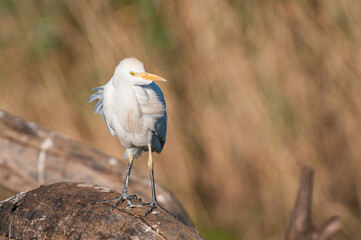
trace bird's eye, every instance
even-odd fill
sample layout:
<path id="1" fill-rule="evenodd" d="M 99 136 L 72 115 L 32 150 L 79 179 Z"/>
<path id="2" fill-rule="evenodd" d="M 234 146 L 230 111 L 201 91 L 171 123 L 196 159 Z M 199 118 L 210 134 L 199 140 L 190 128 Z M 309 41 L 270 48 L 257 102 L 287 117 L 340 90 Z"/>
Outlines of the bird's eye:
<path id="1" fill-rule="evenodd" d="M 135 73 L 134 72 L 130 72 L 131 77 L 132 76 L 135 76 Z"/>

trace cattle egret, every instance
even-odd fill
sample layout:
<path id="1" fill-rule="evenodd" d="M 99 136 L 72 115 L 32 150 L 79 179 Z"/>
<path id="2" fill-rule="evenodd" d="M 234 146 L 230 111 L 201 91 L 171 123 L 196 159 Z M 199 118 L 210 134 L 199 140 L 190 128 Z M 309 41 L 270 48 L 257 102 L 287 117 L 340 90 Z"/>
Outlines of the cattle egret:
<path id="1" fill-rule="evenodd" d="M 166 141 L 167 122 L 166 105 L 162 91 L 154 81 L 167 81 L 162 77 L 146 72 L 143 63 L 135 58 L 124 58 L 115 69 L 113 76 L 108 83 L 101 87 L 93 88 L 96 92 L 90 96 L 89 102 L 98 99 L 95 109 L 95 114 L 104 115 L 104 119 L 107 127 L 112 135 L 117 135 L 121 143 L 126 149 L 123 157 L 129 161 L 127 169 L 124 187 L 122 193 L 118 198 L 96 202 L 100 203 L 117 202 L 110 208 L 109 213 L 121 203 L 126 200 L 130 207 L 151 206 L 144 215 L 147 216 L 156 206 L 168 212 L 157 201 L 155 190 L 152 152 L 161 152 Z M 134 160 L 140 156 L 143 150 L 149 152 L 148 168 L 150 172 L 150 176 L 152 192 L 152 199 L 150 203 L 139 205 L 133 204 L 130 200 L 137 197 L 134 195 L 128 195 L 128 186 L 130 174 Z"/>

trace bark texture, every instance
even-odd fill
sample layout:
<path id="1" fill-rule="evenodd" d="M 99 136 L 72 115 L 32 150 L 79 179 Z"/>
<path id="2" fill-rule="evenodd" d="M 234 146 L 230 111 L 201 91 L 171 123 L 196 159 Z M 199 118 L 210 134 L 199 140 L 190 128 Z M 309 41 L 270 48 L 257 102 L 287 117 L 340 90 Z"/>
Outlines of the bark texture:
<path id="1" fill-rule="evenodd" d="M 329 218 L 321 227 L 317 228 L 314 225 L 312 221 L 311 210 L 312 202 L 313 182 L 313 178 L 314 174 L 312 169 L 308 167 L 303 167 L 300 182 L 297 199 L 294 207 L 291 214 L 290 222 L 288 230 L 286 234 L 286 240 L 325 240 L 330 239 L 342 228 L 340 216 L 335 215 Z"/>
<path id="2" fill-rule="evenodd" d="M 11 193 L 8 197 L 14 194 L 31 190 L 42 184 L 49 184 L 61 181 L 69 180 L 79 182 L 93 182 L 111 189 L 122 190 L 126 170 L 127 166 L 127 162 L 105 154 L 93 148 L 52 131 L 41 127 L 32 122 L 28 122 L 0 110 L 0 188 Z M 178 220 L 189 226 L 193 226 L 191 221 L 178 200 L 167 189 L 156 183 L 156 188 L 158 200 L 165 208 L 177 216 Z M 133 168 L 129 186 L 129 194 L 135 194 L 145 202 L 151 201 L 151 191 L 149 177 L 141 175 L 137 170 Z"/>
<path id="3" fill-rule="evenodd" d="M 25 193 L 21 193 L 0 203 L 0 227 L 2 235 L 2 239 L 14 238 L 19 239 L 202 239 L 200 235 L 193 229 L 185 225 L 166 212 L 157 208 L 150 214 L 145 217 L 143 216 L 148 207 L 126 209 L 127 203 L 123 203 L 110 214 L 107 213 L 113 203 L 105 204 L 93 204 L 95 201 L 117 197 L 119 194 L 104 187 L 93 185 L 88 183 L 62 182 L 40 187 Z M 142 203 L 135 199 L 134 203 Z"/>

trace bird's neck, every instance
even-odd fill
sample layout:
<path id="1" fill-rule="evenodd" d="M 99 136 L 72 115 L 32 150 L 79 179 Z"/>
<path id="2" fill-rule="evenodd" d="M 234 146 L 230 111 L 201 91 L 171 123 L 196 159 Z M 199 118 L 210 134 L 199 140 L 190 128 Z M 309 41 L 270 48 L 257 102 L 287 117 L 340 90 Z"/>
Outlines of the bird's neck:
<path id="1" fill-rule="evenodd" d="M 110 80 L 115 90 L 121 90 L 127 87 L 131 87 L 132 85 L 126 81 L 122 81 L 121 78 L 113 76 L 111 80 Z"/>

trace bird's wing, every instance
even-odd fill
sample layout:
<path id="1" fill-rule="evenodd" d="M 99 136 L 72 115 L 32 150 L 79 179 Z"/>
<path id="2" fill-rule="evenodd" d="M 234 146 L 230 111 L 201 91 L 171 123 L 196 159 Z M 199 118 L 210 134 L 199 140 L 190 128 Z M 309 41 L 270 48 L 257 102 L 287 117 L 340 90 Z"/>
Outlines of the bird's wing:
<path id="1" fill-rule="evenodd" d="M 94 100 L 98 99 L 98 101 L 95 107 L 94 113 L 97 114 L 101 115 L 100 116 L 104 115 L 104 119 L 107 127 L 111 134 L 112 135 L 114 136 L 116 134 L 114 130 L 107 120 L 104 114 L 103 109 L 103 100 L 104 90 L 104 86 L 100 86 L 102 87 L 98 87 L 91 90 L 93 91 L 97 91 L 91 95 L 89 99 L 89 102 L 93 102 Z"/>
<path id="2" fill-rule="evenodd" d="M 160 152 L 163 148 L 165 144 L 166 140 L 167 124 L 167 120 L 166 105 L 163 93 L 162 92 L 158 85 L 153 82 L 150 84 L 142 87 L 144 87 L 144 88 L 148 93 L 150 97 L 149 101 L 149 105 L 154 107 L 153 108 L 153 109 L 157 109 L 156 105 L 161 107 L 161 111 L 157 111 L 155 124 L 154 125 L 154 129 L 153 133 L 155 138 L 152 139 L 152 145 L 156 145 L 154 147 L 158 145 L 159 144 L 154 144 L 153 140 L 154 141 L 159 141 L 160 147 L 160 149 L 154 149 L 158 152 Z M 153 97 L 155 93 L 156 99 L 152 99 L 152 95 Z"/>
<path id="3" fill-rule="evenodd" d="M 155 128 L 154 133 L 155 135 L 158 139 L 161 146 L 161 148 L 163 148 L 165 144 L 166 140 L 167 124 L 167 113 L 165 112 L 163 117 L 158 119 L 155 123 Z"/>

